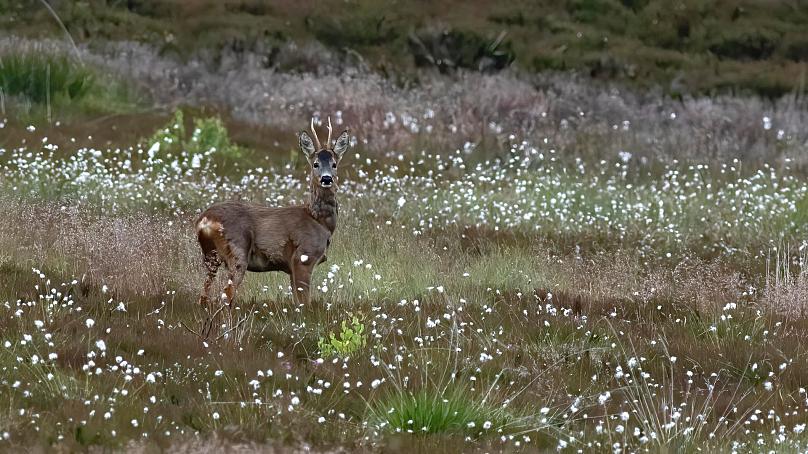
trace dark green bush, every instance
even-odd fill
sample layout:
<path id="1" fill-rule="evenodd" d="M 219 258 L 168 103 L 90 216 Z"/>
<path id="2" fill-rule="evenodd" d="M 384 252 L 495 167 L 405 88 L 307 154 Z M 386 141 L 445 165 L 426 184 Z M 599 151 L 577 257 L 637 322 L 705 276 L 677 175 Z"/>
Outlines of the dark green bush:
<path id="1" fill-rule="evenodd" d="M 368 15 L 353 18 L 339 19 L 316 17 L 310 17 L 306 19 L 306 24 L 317 39 L 327 46 L 339 48 L 348 47 L 376 46 L 388 43 L 396 39 L 398 34 L 395 28 L 386 20 L 385 16 Z"/>
<path id="2" fill-rule="evenodd" d="M 409 40 L 410 50 L 414 58 L 416 66 L 432 66 L 437 68 L 442 72 L 460 68 L 477 70 L 485 72 L 497 71 L 505 68 L 513 62 L 515 55 L 510 42 L 504 39 L 504 34 L 494 39 L 487 39 L 473 32 L 456 30 L 425 30 L 410 35 Z"/>
<path id="3" fill-rule="evenodd" d="M 625 7 L 616 0 L 569 0 L 565 3 L 565 7 L 568 13 L 575 22 L 599 26 L 605 30 L 617 33 L 624 33 L 629 24 L 632 13 Z"/>
<path id="4" fill-rule="evenodd" d="M 808 36 L 793 39 L 785 45 L 785 56 L 791 60 L 804 62 L 808 60 Z"/>
<path id="5" fill-rule="evenodd" d="M 716 55 L 722 58 L 742 60 L 761 60 L 770 57 L 776 49 L 779 42 L 779 35 L 775 33 L 763 30 L 754 30 L 730 33 L 726 35 L 709 46 L 709 50 Z"/>

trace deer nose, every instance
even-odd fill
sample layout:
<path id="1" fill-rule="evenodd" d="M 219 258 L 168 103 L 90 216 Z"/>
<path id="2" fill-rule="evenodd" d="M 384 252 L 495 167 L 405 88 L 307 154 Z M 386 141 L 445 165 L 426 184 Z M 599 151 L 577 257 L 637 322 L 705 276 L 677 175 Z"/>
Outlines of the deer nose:
<path id="1" fill-rule="evenodd" d="M 322 176 L 321 177 L 321 185 L 325 186 L 329 186 L 333 183 L 333 179 L 332 176 L 328 175 L 324 175 Z"/>

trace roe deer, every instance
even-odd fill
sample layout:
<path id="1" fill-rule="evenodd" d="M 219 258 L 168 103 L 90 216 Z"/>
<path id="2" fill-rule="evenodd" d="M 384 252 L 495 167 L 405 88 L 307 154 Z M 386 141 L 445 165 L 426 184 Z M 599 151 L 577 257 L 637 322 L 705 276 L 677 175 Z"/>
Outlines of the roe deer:
<path id="1" fill-rule="evenodd" d="M 290 275 L 292 291 L 296 302 L 306 304 L 310 302 L 310 283 L 314 267 L 326 260 L 325 254 L 336 226 L 338 209 L 336 197 L 337 181 L 337 167 L 349 144 L 348 130 L 343 131 L 331 146 L 331 125 L 329 117 L 327 144 L 321 146 L 312 121 L 311 125 L 314 141 L 304 130 L 299 133 L 299 144 L 310 166 L 310 201 L 305 205 L 274 208 L 238 202 L 223 202 L 214 204 L 200 215 L 196 223 L 197 237 L 203 253 L 207 275 L 199 303 L 204 306 L 208 303 L 210 290 L 220 265 L 224 264 L 228 270 L 228 282 L 223 295 L 228 305 L 232 305 L 236 291 L 242 281 L 246 271 L 259 272 L 282 271 Z"/>

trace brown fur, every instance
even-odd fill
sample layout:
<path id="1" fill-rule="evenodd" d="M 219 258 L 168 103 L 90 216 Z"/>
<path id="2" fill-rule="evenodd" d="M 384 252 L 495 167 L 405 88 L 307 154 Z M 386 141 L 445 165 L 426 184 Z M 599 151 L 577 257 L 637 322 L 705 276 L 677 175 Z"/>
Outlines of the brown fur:
<path id="1" fill-rule="evenodd" d="M 336 198 L 337 179 L 335 166 L 347 148 L 347 130 L 336 142 L 337 152 L 332 148 L 315 153 L 311 141 L 306 133 L 301 133 L 301 146 L 311 165 L 310 190 L 310 201 L 307 205 L 275 208 L 239 202 L 222 202 L 213 205 L 203 212 L 196 221 L 197 237 L 202 251 L 207 274 L 199 304 L 207 305 L 211 287 L 220 266 L 224 264 L 228 270 L 228 283 L 224 291 L 228 304 L 232 304 L 237 289 L 244 277 L 246 271 L 258 272 L 281 271 L 289 274 L 293 294 L 297 303 L 310 303 L 310 284 L 314 267 L 326 260 L 325 254 L 336 226 L 338 210 Z M 334 180 L 330 187 L 324 187 L 321 183 L 326 174 Z"/>

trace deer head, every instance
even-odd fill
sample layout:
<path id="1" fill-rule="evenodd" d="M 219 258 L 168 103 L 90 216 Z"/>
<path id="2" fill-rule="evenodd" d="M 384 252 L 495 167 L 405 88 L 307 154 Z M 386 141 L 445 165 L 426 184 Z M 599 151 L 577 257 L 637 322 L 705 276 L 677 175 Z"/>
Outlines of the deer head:
<path id="1" fill-rule="evenodd" d="M 347 150 L 349 145 L 349 137 L 347 129 L 342 132 L 333 144 L 331 141 L 332 129 L 330 117 L 328 119 L 328 137 L 325 146 L 322 146 L 315 130 L 313 118 L 311 124 L 311 130 L 314 137 L 313 141 L 306 131 L 302 131 L 299 135 L 299 144 L 301 149 L 306 156 L 308 162 L 311 168 L 311 181 L 312 187 L 319 187 L 331 191 L 335 190 L 337 182 L 337 167 L 342 157 Z"/>

